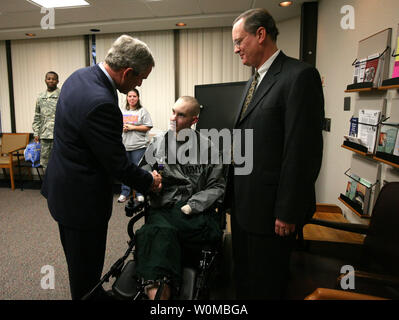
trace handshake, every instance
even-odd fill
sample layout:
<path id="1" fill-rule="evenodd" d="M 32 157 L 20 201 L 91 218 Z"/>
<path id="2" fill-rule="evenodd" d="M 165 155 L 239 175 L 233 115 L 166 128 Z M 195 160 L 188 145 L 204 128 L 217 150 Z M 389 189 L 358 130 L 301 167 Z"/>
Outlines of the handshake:
<path id="1" fill-rule="evenodd" d="M 160 192 L 162 188 L 162 176 L 155 170 L 154 169 L 151 173 L 153 177 L 153 182 L 151 187 L 151 191 L 154 192 Z"/>
<path id="2" fill-rule="evenodd" d="M 162 188 L 162 176 L 155 170 L 154 169 L 151 173 L 153 177 L 153 182 L 151 187 L 151 191 L 154 192 L 160 192 Z M 181 208 L 181 210 L 184 214 L 189 215 L 193 212 L 192 211 L 191 207 L 187 204 Z"/>

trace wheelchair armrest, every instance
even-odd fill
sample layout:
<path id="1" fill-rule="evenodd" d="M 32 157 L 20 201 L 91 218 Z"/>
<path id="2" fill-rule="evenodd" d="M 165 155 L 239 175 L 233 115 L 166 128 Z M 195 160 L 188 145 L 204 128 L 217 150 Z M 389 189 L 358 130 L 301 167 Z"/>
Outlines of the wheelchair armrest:
<path id="1" fill-rule="evenodd" d="M 145 210 L 142 210 L 142 211 L 133 216 L 130 220 L 128 224 L 127 231 L 130 238 L 130 239 L 134 239 L 134 224 L 143 217 L 145 217 L 146 213 Z"/>
<path id="2" fill-rule="evenodd" d="M 346 223 L 330 221 L 311 218 L 307 224 L 312 224 L 327 227 L 344 231 L 355 232 L 353 233 L 364 234 L 368 234 L 368 229 L 369 229 L 368 225 L 350 223 Z"/>

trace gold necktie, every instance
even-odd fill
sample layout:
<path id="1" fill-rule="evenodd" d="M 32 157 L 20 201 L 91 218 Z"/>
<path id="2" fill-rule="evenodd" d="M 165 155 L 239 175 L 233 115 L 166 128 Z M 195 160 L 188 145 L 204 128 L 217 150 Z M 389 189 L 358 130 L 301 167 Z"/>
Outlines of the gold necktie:
<path id="1" fill-rule="evenodd" d="M 257 71 L 248 91 L 240 117 L 240 121 L 241 121 L 252 99 L 257 83 L 259 77 L 259 73 Z"/>

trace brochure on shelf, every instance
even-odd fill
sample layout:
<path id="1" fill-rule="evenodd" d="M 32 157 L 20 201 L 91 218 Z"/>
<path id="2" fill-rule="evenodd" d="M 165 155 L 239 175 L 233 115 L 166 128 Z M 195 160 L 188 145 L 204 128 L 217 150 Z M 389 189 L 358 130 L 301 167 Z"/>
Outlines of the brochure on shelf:
<path id="1" fill-rule="evenodd" d="M 381 112 L 380 110 L 359 109 L 359 114 L 358 138 L 362 140 L 363 144 L 367 146 L 368 152 L 374 153 L 375 147 L 378 128 L 378 124 L 380 120 Z"/>
<path id="2" fill-rule="evenodd" d="M 394 124 L 382 123 L 377 144 L 377 151 L 382 152 L 389 154 L 393 154 L 394 149 L 397 138 L 398 131 L 399 127 L 399 124 Z"/>
<path id="3" fill-rule="evenodd" d="M 350 121 L 350 127 L 349 136 L 353 137 L 357 137 L 358 131 L 358 118 L 356 117 L 352 117 Z"/>
<path id="4" fill-rule="evenodd" d="M 344 136 L 345 140 L 358 144 L 364 146 L 366 146 L 363 141 L 359 138 L 352 136 Z"/>
<path id="5" fill-rule="evenodd" d="M 398 156 L 399 156 L 399 131 L 398 129 L 397 138 L 396 136 L 396 141 L 393 152 L 393 155 Z"/>
<path id="6" fill-rule="evenodd" d="M 355 64 L 355 66 L 353 78 L 353 84 L 360 83 L 362 83 L 364 79 L 365 71 L 367 62 L 367 58 L 366 58 L 358 60 Z"/>
<path id="7" fill-rule="evenodd" d="M 377 86 L 379 77 L 378 71 L 381 71 L 381 66 L 379 69 L 380 54 L 378 53 L 374 53 L 376 54 L 368 55 L 367 60 L 364 72 L 364 77 L 363 82 L 369 82 L 373 83 L 373 86 Z"/>

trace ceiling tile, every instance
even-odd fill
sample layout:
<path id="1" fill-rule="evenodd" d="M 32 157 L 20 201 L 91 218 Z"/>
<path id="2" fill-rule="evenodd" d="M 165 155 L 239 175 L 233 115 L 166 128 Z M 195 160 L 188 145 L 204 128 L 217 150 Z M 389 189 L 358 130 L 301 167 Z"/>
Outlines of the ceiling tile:
<path id="1" fill-rule="evenodd" d="M 239 12 L 243 12 L 251 8 L 251 6 L 252 0 L 231 0 L 227 2 L 226 1 L 208 0 L 198 0 L 199 5 L 203 13 L 211 14 L 214 13 L 218 13 Z"/>
<path id="2" fill-rule="evenodd" d="M 185 0 L 183 1 L 179 0 L 147 1 L 143 0 L 153 13 L 156 17 L 165 16 L 193 15 L 202 14 L 197 0 Z"/>

